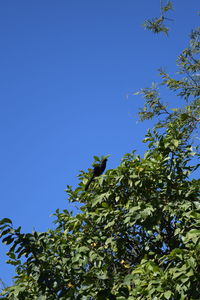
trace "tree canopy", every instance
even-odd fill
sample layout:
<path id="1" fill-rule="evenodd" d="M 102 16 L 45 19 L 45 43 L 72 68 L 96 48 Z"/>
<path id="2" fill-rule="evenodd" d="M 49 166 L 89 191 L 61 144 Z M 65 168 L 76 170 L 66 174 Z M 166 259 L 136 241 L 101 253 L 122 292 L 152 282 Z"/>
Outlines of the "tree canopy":
<path id="1" fill-rule="evenodd" d="M 75 215 L 67 210 L 62 211 L 58 210 L 54 213 L 56 228 L 45 232 L 22 233 L 21 228 L 13 229 L 12 220 L 5 218 L 0 221 L 2 242 L 10 246 L 7 263 L 14 265 L 17 269 L 13 286 L 4 288 L 1 294 L 1 299 L 37 299 L 41 300 L 68 299 L 98 300 L 155 299 L 200 299 L 200 189 L 200 180 L 194 175 L 199 166 L 198 140 L 196 136 L 200 119 L 200 64 L 198 57 L 200 50 L 200 27 L 191 32 L 189 45 L 178 57 L 179 74 L 174 78 L 160 69 L 161 84 L 172 91 L 183 101 L 181 105 L 170 110 L 161 98 L 158 84 L 141 90 L 136 94 L 143 94 L 145 101 L 144 107 L 139 113 L 141 120 L 156 118 L 156 126 L 147 132 L 144 141 L 147 145 L 147 151 L 143 157 L 132 152 L 124 155 L 119 166 L 94 179 L 87 191 L 85 191 L 85 184 L 91 176 L 90 172 L 80 171 L 80 183 L 74 191 L 71 186 L 67 186 L 68 201 L 81 204 L 80 211 Z M 162 12 L 167 12 L 171 7 L 170 0 Z M 95 162 L 101 161 L 99 157 L 94 157 Z M 155 32 L 155 27 L 145 26 Z"/>

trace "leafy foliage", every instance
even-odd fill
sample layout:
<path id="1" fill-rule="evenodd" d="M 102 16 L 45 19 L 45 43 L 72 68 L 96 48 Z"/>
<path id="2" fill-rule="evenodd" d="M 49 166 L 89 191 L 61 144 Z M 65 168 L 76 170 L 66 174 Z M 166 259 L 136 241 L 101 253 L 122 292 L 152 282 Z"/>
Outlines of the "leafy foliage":
<path id="1" fill-rule="evenodd" d="M 89 189 L 85 192 L 85 184 L 90 176 L 90 172 L 80 171 L 80 183 L 74 191 L 69 185 L 66 190 L 70 203 L 81 203 L 80 212 L 75 215 L 66 210 L 62 211 L 57 210 L 54 214 L 56 229 L 43 232 L 22 233 L 20 228 L 14 229 L 11 219 L 5 218 L 0 221 L 0 230 L 3 243 L 10 246 L 7 263 L 15 266 L 16 272 L 14 284 L 1 292 L 1 299 L 11 300 L 16 299 L 22 300 L 33 299 L 45 300 L 64 299 L 98 300 L 169 299 L 200 299 L 200 180 L 193 175 L 198 168 L 198 147 L 193 147 L 191 136 L 198 127 L 199 121 L 199 62 L 197 58 L 199 51 L 199 29 L 192 32 L 190 47 L 183 51 L 178 60 L 180 72 L 184 77 L 180 79 L 173 79 L 161 69 L 162 84 L 174 92 L 185 101 L 181 108 L 175 108 L 170 112 L 167 105 L 162 103 L 157 85 L 141 91 L 146 101 L 143 111 L 139 113 L 142 120 L 160 116 L 161 119 L 153 130 L 148 131 L 144 140 L 148 147 L 144 157 L 137 156 L 134 151 L 125 155 L 119 166 L 94 179 Z M 167 12 L 171 8 L 169 3 L 162 12 Z M 94 157 L 95 163 L 101 160 L 97 157 Z M 164 128 L 160 134 L 159 127 Z"/>
<path id="2" fill-rule="evenodd" d="M 10 219 L 1 220 L 1 230 L 4 244 L 12 245 L 8 253 L 9 259 L 8 263 L 15 265 L 17 274 L 14 285 L 5 289 L 3 293 L 5 299 L 140 299 L 158 297 L 162 299 L 185 299 L 189 296 L 196 300 L 200 294 L 199 260 L 200 230 L 199 179 L 189 180 L 189 174 L 197 168 L 189 163 L 194 155 L 192 148 L 183 138 L 183 134 L 172 124 L 164 135 L 149 131 L 144 142 L 148 143 L 149 149 L 146 153 L 144 158 L 130 154 L 125 155 L 119 167 L 108 171 L 101 178 L 97 178 L 88 192 L 84 192 L 82 180 L 79 186 L 75 191 L 68 187 L 69 198 L 71 202 L 82 202 L 81 212 L 74 216 L 66 210 L 61 213 L 58 209 L 55 213 L 57 228 L 44 233 L 22 234 L 20 228 L 14 230 Z"/>
<path id="3" fill-rule="evenodd" d="M 173 10 L 173 6 L 172 1 L 167 1 L 165 5 L 163 2 L 165 1 L 160 0 L 160 16 L 156 18 L 146 20 L 143 25 L 146 29 L 151 30 L 152 32 L 157 34 L 162 32 L 167 35 L 168 35 L 169 29 L 165 24 L 164 22 L 168 20 L 171 21 L 173 20 L 166 17 L 166 13 L 171 10 Z"/>
<path id="4" fill-rule="evenodd" d="M 157 128 L 166 127 L 172 123 L 185 132 L 185 136 L 189 137 L 194 130 L 197 129 L 200 121 L 200 77 L 199 73 L 200 69 L 200 63 L 198 57 L 200 53 L 200 27 L 199 27 L 190 34 L 190 46 L 184 50 L 178 58 L 177 63 L 179 70 L 179 75 L 183 77 L 179 79 L 172 78 L 171 76 L 161 69 L 159 71 L 162 80 L 160 86 L 164 86 L 178 95 L 184 102 L 180 107 L 174 108 L 170 111 L 167 107 L 167 104 L 162 101 L 161 98 L 158 85 L 154 84 L 149 88 L 145 88 L 134 94 L 136 95 L 141 94 L 145 100 L 145 105 L 139 114 L 141 121 L 155 117 L 159 117 L 160 118 L 156 125 Z"/>

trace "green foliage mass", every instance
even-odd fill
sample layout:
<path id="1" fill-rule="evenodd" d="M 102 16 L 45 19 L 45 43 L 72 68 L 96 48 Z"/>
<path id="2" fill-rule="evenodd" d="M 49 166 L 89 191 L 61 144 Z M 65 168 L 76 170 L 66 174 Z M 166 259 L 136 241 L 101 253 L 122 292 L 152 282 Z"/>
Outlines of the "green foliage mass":
<path id="1" fill-rule="evenodd" d="M 124 155 L 119 166 L 94 179 L 87 192 L 84 190 L 86 182 L 91 175 L 85 172 L 80 172 L 80 183 L 74 191 L 69 185 L 67 191 L 70 202 L 81 203 L 80 211 L 75 215 L 66 210 L 61 212 L 58 210 L 54 213 L 56 228 L 45 232 L 22 233 L 20 228 L 14 229 L 11 220 L 6 218 L 0 221 L 0 226 L 2 241 L 11 247 L 7 254 L 9 258 L 8 263 L 16 266 L 16 277 L 13 285 L 4 289 L 1 293 L 1 299 L 38 300 L 71 299 L 92 300 L 177 299 L 200 299 L 200 204 L 199 200 L 200 192 L 200 180 L 196 178 L 195 173 L 199 166 L 198 161 L 199 156 L 197 143 L 194 145 L 193 139 L 197 131 L 199 122 L 200 92 L 199 73 L 200 65 L 197 57 L 200 48 L 199 37 L 199 29 L 192 32 L 190 46 L 179 56 L 178 61 L 181 73 L 184 77 L 180 79 L 174 79 L 161 70 L 162 84 L 176 93 L 186 103 L 180 108 L 176 108 L 171 111 L 161 101 L 157 87 L 142 90 L 145 100 L 144 108 L 140 115 L 144 119 L 161 116 L 154 129 L 148 131 L 144 141 L 147 145 L 147 150 L 143 158 L 134 153 Z M 95 161 L 101 160 L 95 156 Z"/>

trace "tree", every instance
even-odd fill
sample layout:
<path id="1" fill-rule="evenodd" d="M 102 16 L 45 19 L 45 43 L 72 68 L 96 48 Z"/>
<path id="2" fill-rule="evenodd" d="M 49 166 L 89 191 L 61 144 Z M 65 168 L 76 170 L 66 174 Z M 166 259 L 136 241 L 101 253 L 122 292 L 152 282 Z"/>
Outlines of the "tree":
<path id="1" fill-rule="evenodd" d="M 100 300 L 109 299 L 123 300 L 128 299 L 200 299 L 200 205 L 199 201 L 200 191 L 200 180 L 191 175 L 200 167 L 197 161 L 199 157 L 195 135 L 198 129 L 200 106 L 200 78 L 198 74 L 200 65 L 196 56 L 200 51 L 200 29 L 195 29 L 191 35 L 190 46 L 179 55 L 178 62 L 182 78 L 175 79 L 160 69 L 161 84 L 177 93 L 186 103 L 179 108 L 174 108 L 171 113 L 161 99 L 157 85 L 140 91 L 144 96 L 145 104 L 140 116 L 142 120 L 155 117 L 160 119 L 153 130 L 148 131 L 144 141 L 149 146 L 143 158 L 133 152 L 125 154 L 120 165 L 115 169 L 110 170 L 93 181 L 89 189 L 85 192 L 85 185 L 91 174 L 81 171 L 79 186 L 74 190 L 68 185 L 67 190 L 70 202 L 78 202 L 82 204 L 80 211 L 75 216 L 67 210 L 54 212 L 56 229 L 41 233 L 37 232 L 25 234 L 21 232 L 21 228 L 14 229 L 11 220 L 6 218 L 0 221 L 1 234 L 4 243 L 11 246 L 8 253 L 9 258 L 8 263 L 16 265 L 16 275 L 14 284 L 2 291 L 2 299 L 62 299 L 96 299 Z M 95 157 L 95 161 L 101 160 Z"/>

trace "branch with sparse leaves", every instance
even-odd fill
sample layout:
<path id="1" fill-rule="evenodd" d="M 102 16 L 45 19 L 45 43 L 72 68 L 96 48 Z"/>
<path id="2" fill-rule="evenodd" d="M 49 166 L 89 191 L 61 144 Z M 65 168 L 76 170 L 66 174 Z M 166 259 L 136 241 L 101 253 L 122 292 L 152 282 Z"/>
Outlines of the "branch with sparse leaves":
<path id="1" fill-rule="evenodd" d="M 159 17 L 146 20 L 143 25 L 146 29 L 151 30 L 152 32 L 157 34 L 162 32 L 167 35 L 168 35 L 169 29 L 165 24 L 165 21 L 174 21 L 171 19 L 166 17 L 166 13 L 171 10 L 173 10 L 173 6 L 172 1 L 167 1 L 167 2 L 165 5 L 162 0 L 160 0 L 160 15 Z"/>
<path id="2" fill-rule="evenodd" d="M 165 127 L 167 128 L 170 123 L 174 123 L 182 130 L 184 130 L 188 138 L 193 132 L 199 128 L 200 118 L 200 63 L 197 55 L 200 53 L 200 26 L 195 30 L 193 30 L 190 36 L 190 42 L 189 47 L 183 50 L 177 60 L 177 64 L 179 68 L 178 74 L 179 78 L 175 79 L 168 74 L 160 67 L 159 72 L 162 81 L 159 85 L 154 83 L 150 88 L 144 88 L 134 94 L 137 95 L 141 94 L 144 98 L 145 102 L 144 106 L 139 113 L 140 121 L 160 117 L 156 121 L 156 128 Z M 168 108 L 167 104 L 162 101 L 159 89 L 160 85 L 176 93 L 177 96 L 184 100 L 184 104 L 178 108 L 175 107 L 171 109 Z"/>

